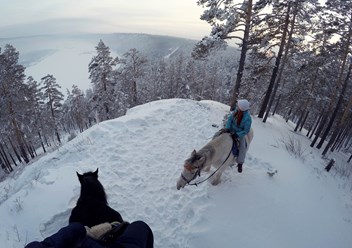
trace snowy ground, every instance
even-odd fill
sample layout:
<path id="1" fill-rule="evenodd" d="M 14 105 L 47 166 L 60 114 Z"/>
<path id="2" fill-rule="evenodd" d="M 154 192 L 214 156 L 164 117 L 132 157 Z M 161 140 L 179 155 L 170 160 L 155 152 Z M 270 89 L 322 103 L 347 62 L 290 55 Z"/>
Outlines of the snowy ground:
<path id="1" fill-rule="evenodd" d="M 96 125 L 53 152 L 42 157 L 11 177 L 0 183 L 0 247 L 22 247 L 30 241 L 39 240 L 66 225 L 71 211 L 79 195 L 80 186 L 76 174 L 99 168 L 99 177 L 106 190 L 110 205 L 121 213 L 126 221 L 143 220 L 149 224 L 154 232 L 156 248 L 196 248 L 200 247 L 283 248 L 350 248 L 352 243 L 352 204 L 351 193 L 342 180 L 333 176 L 334 166 L 330 174 L 324 171 L 325 162 L 321 159 L 320 152 L 310 148 L 306 137 L 292 132 L 293 128 L 279 117 L 269 118 L 266 124 L 253 117 L 254 136 L 242 174 L 238 174 L 235 168 L 226 170 L 219 186 L 213 186 L 207 182 L 197 186 L 187 186 L 179 191 L 176 190 L 176 182 L 182 169 L 183 161 L 187 159 L 193 149 L 199 149 L 208 142 L 217 129 L 213 124 L 220 125 L 228 106 L 219 103 L 208 101 L 197 102 L 189 100 L 174 99 L 154 102 L 133 108 L 123 117 Z M 304 150 L 303 159 L 294 156 L 286 151 L 283 141 L 290 137 L 300 142 Z M 266 174 L 268 169 L 279 170 L 272 178 Z"/>

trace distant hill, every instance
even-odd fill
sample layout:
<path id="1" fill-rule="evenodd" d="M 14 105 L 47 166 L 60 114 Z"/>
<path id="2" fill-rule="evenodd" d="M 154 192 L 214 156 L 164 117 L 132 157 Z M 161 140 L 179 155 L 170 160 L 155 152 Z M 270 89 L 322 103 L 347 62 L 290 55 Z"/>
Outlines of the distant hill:
<path id="1" fill-rule="evenodd" d="M 120 56 L 132 48 L 135 48 L 145 55 L 150 59 L 156 59 L 168 56 L 174 56 L 180 53 L 189 54 L 192 50 L 197 40 L 193 40 L 175 37 L 167 36 L 143 34 L 116 33 L 114 34 L 94 34 L 72 35 L 58 35 L 36 36 L 32 36 L 9 38 L 0 38 L 0 47 L 2 47 L 6 44 L 11 44 L 19 51 L 21 56 L 20 63 L 27 67 L 36 64 L 40 61 L 58 51 L 63 49 L 86 48 L 88 52 L 93 52 L 100 39 L 108 46 L 113 53 Z"/>
<path id="2" fill-rule="evenodd" d="M 121 33 L 114 34 L 96 34 L 62 35 L 31 36 L 11 38 L 0 38 L 0 47 L 4 47 L 6 43 L 13 45 L 20 54 L 20 63 L 26 67 L 26 76 L 33 76 L 35 80 L 40 81 L 40 79 L 48 74 L 53 74 L 63 89 L 63 93 L 66 93 L 66 88 L 70 89 L 73 84 L 78 85 L 81 89 L 85 90 L 90 87 L 90 81 L 88 77 L 88 65 L 92 58 L 96 53 L 95 49 L 100 39 L 110 48 L 113 56 L 121 56 L 134 47 L 151 61 L 163 58 L 171 58 L 181 53 L 189 56 L 197 40 L 193 40 L 175 37 L 167 36 L 143 34 Z M 229 48 L 235 53 L 233 48 Z"/>

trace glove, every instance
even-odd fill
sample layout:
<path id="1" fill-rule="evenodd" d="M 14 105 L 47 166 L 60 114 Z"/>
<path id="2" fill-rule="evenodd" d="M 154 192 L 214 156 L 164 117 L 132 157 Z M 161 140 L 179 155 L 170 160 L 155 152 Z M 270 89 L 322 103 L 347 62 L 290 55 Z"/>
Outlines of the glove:
<path id="1" fill-rule="evenodd" d="M 238 138 L 238 137 L 237 133 L 231 133 L 232 137 L 236 139 Z"/>
<path id="2" fill-rule="evenodd" d="M 101 223 L 103 224 L 96 225 L 90 228 L 86 226 L 85 227 L 87 232 L 87 236 L 91 237 L 92 238 L 97 240 L 103 235 L 108 232 L 112 229 L 112 225 L 110 223 L 106 222 L 107 223 Z"/>
<path id="3" fill-rule="evenodd" d="M 230 131 L 230 130 L 226 128 L 223 128 L 218 131 L 221 133 L 229 133 Z"/>

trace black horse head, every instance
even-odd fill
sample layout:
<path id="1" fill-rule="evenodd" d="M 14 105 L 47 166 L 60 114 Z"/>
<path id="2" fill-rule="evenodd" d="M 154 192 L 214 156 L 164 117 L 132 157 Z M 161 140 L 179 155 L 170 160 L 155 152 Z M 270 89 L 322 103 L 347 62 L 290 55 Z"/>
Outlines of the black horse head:
<path id="1" fill-rule="evenodd" d="M 80 196 L 75 207 L 73 209 L 70 216 L 69 223 L 78 222 L 90 227 L 99 224 L 106 222 L 115 222 L 113 221 L 123 222 L 121 215 L 115 210 L 109 207 L 108 204 L 106 194 L 103 186 L 98 179 L 98 169 L 93 172 L 89 172 L 82 174 L 76 173 L 78 177 L 79 181 L 81 185 L 81 189 Z"/>
<path id="2" fill-rule="evenodd" d="M 98 170 L 97 168 L 95 172 L 87 172 L 83 174 L 82 175 L 77 172 L 76 173 L 78 177 L 79 181 L 81 185 L 81 190 L 80 197 L 78 200 L 78 202 L 86 200 L 95 200 L 107 205 L 107 199 L 105 191 L 103 186 L 98 179 Z"/>

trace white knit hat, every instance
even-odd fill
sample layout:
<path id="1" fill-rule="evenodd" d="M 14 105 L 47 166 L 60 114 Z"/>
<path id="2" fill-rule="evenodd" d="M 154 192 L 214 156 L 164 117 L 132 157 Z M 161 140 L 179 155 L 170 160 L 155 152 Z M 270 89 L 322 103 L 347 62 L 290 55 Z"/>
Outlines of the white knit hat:
<path id="1" fill-rule="evenodd" d="M 250 106 L 249 102 L 247 101 L 249 100 L 243 99 L 239 100 L 238 99 L 237 104 L 238 108 L 242 111 L 246 111 L 249 110 Z"/>

